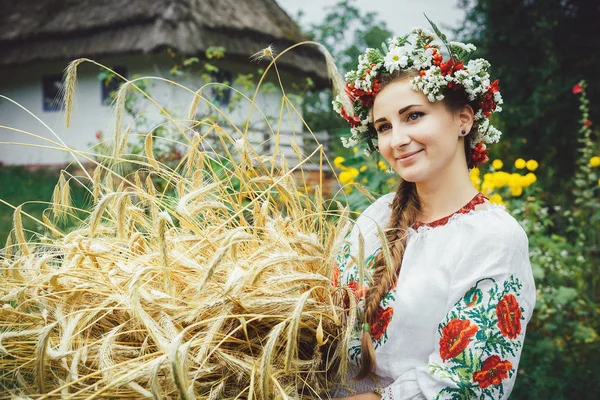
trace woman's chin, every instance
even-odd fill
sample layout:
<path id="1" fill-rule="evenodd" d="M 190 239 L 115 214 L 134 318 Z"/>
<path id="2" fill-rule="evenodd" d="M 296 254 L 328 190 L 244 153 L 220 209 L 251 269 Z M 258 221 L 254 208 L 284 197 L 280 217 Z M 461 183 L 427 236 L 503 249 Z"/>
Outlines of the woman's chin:
<path id="1" fill-rule="evenodd" d="M 418 171 L 412 171 L 409 169 L 403 169 L 405 170 L 397 171 L 396 169 L 396 172 L 400 177 L 403 181 L 412 182 L 416 183 L 422 180 L 423 180 L 423 178 L 422 174 Z"/>

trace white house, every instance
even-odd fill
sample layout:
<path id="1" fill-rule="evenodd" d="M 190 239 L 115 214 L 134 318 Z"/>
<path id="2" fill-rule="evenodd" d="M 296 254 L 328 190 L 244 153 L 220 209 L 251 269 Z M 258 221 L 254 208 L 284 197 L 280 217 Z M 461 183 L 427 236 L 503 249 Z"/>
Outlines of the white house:
<path id="1" fill-rule="evenodd" d="M 107 138 L 113 131 L 113 109 L 106 103 L 111 86 L 99 80 L 99 67 L 88 63 L 80 64 L 75 103 L 70 128 L 66 128 L 60 100 L 60 90 L 63 70 L 71 60 L 83 57 L 95 60 L 114 69 L 129 79 L 136 75 L 165 77 L 177 81 L 181 79 L 169 73 L 176 61 L 171 54 L 199 58 L 202 66 L 207 49 L 216 46 L 225 48 L 225 58 L 208 61 L 220 69 L 214 76 L 215 81 L 231 79 L 241 73 L 256 73 L 257 68 L 266 67 L 268 63 L 252 63 L 248 57 L 270 45 L 279 51 L 306 39 L 292 19 L 272 0 L 104 0 L 68 2 L 57 0 L 38 0 L 34 2 L 0 1 L 0 94 L 20 104 L 39 118 L 41 122 L 8 100 L 0 98 L 0 126 L 15 128 L 41 136 L 40 138 L 0 128 L 0 163 L 9 164 L 61 165 L 72 160 L 72 155 L 66 152 L 36 147 L 49 144 L 43 138 L 59 141 L 50 131 L 55 132 L 68 147 L 84 151 L 97 141 L 96 133 L 101 130 Z M 300 83 L 310 78 L 318 89 L 329 85 L 324 56 L 313 46 L 302 46 L 281 57 L 278 65 L 285 86 Z M 172 85 L 157 83 L 151 89 L 152 96 L 164 107 L 183 117 L 193 95 Z M 260 96 L 258 104 L 262 111 L 277 117 L 281 106 L 281 91 Z M 283 134 L 302 131 L 300 117 L 283 118 L 280 130 Z M 258 113 L 254 111 L 252 129 L 267 140 L 270 136 Z M 248 104 L 243 102 L 230 116 L 237 125 L 247 118 Z M 193 73 L 181 82 L 194 91 L 203 83 Z M 225 105 L 229 96 L 226 92 L 212 95 Z M 148 106 L 148 112 L 158 113 L 155 107 Z M 12 145 L 12 143 L 27 143 L 33 146 Z M 269 79 L 276 82 L 272 72 Z"/>

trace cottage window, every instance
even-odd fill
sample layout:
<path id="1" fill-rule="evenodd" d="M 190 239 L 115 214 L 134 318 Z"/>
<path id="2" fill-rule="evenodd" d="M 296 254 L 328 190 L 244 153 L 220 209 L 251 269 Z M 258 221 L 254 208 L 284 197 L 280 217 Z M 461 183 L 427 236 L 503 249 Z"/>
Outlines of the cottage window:
<path id="1" fill-rule="evenodd" d="M 99 74 L 101 85 L 101 100 L 103 105 L 109 105 L 114 99 L 119 88 L 124 81 L 116 75 L 108 71 L 104 70 Z M 123 77 L 127 78 L 127 71 L 126 67 L 118 66 L 111 69 Z"/>
<path id="2" fill-rule="evenodd" d="M 43 75 L 42 78 L 43 100 L 43 111 L 50 112 L 59 111 L 64 109 L 63 98 L 64 100 L 64 94 L 62 78 L 62 74 L 50 74 L 48 75 Z"/>
<path id="3" fill-rule="evenodd" d="M 221 106 L 225 106 L 229 105 L 231 98 L 231 89 L 225 87 L 221 85 L 213 85 L 212 88 L 212 95 L 215 104 Z M 231 86 L 232 84 L 232 75 L 231 71 L 225 70 L 220 70 L 216 72 L 213 72 L 212 75 L 214 82 L 218 82 Z"/>

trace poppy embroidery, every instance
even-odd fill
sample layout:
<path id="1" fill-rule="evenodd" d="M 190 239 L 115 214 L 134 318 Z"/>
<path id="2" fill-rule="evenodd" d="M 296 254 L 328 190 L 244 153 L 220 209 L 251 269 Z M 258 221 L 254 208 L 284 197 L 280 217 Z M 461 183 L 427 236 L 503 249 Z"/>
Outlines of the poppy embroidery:
<path id="1" fill-rule="evenodd" d="M 491 385 L 500 385 L 501 382 L 508 377 L 508 373 L 512 368 L 512 364 L 507 360 L 502 360 L 498 355 L 492 355 L 485 360 L 482 364 L 481 370 L 477 371 L 473 374 L 473 381 L 477 382 L 481 388 L 486 388 Z"/>
<path id="2" fill-rule="evenodd" d="M 379 307 L 377 312 L 376 321 L 370 328 L 370 333 L 372 337 L 375 341 L 379 341 L 386 332 L 392 316 L 393 314 L 393 308 L 389 307 L 385 309 Z"/>
<path id="3" fill-rule="evenodd" d="M 501 331 L 502 335 L 510 338 L 515 339 L 521 330 L 521 325 L 520 321 L 522 316 L 522 313 L 516 298 L 511 293 L 503 297 L 498 304 L 496 311 L 498 321 L 498 325 Z"/>
<path id="4" fill-rule="evenodd" d="M 442 336 L 439 341 L 440 349 L 440 354 L 443 361 L 453 358 L 460 354 L 468 345 L 470 341 L 470 338 L 474 336 L 478 330 L 477 325 L 471 324 L 470 320 L 452 319 L 442 330 Z"/>
<path id="5" fill-rule="evenodd" d="M 523 309 L 519 303 L 519 293 L 522 286 L 518 278 L 512 275 L 500 285 L 493 278 L 484 278 L 477 281 L 452 308 L 438 327 L 439 343 L 439 353 L 442 363 L 429 362 L 429 373 L 453 381 L 455 385 L 445 387 L 436 395 L 434 399 L 457 399 L 500 398 L 505 394 L 504 385 L 507 380 L 513 378 L 516 372 L 509 357 L 517 359 L 523 343 L 522 322 L 525 318 Z"/>

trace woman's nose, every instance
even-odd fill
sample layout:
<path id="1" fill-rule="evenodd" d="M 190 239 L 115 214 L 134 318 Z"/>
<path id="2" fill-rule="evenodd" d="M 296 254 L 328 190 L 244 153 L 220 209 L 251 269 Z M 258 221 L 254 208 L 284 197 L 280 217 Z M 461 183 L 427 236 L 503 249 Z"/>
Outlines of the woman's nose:
<path id="1" fill-rule="evenodd" d="M 400 127 L 396 126 L 392 128 L 392 136 L 391 145 L 393 148 L 397 148 L 409 143 L 410 143 L 411 140 L 405 129 L 401 129 Z"/>

